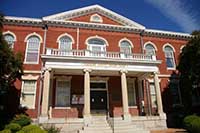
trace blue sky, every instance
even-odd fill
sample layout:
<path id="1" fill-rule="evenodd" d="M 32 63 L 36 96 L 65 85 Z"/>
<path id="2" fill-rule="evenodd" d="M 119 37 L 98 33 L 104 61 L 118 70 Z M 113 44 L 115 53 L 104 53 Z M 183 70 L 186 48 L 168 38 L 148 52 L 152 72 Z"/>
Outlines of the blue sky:
<path id="1" fill-rule="evenodd" d="M 122 15 L 130 19 L 143 25 L 149 29 L 156 29 L 172 31 L 185 32 L 190 33 L 195 29 L 200 29 L 200 0 L 1 0 L 0 5 L 0 12 L 2 12 L 8 16 L 15 16 L 26 17 L 39 18 L 57 13 L 74 9 L 95 4 L 98 4 L 113 11 Z"/>

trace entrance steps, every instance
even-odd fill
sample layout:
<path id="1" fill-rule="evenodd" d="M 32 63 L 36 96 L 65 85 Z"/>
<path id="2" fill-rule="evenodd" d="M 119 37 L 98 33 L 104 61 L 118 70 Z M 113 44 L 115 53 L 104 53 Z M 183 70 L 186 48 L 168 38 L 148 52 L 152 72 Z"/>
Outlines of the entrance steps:
<path id="1" fill-rule="evenodd" d="M 90 124 L 86 126 L 84 126 L 82 130 L 79 130 L 79 133 L 150 133 L 150 131 L 146 130 L 142 127 L 137 125 L 135 125 L 130 121 L 126 121 L 121 119 L 123 118 L 109 118 L 111 119 L 107 120 L 106 116 L 92 116 L 92 119 Z"/>
<path id="2" fill-rule="evenodd" d="M 79 133 L 113 133 L 113 132 L 106 119 L 106 116 L 92 116 L 92 118 L 91 122 L 88 126 L 84 126 L 83 129 L 84 130 L 79 130 Z"/>
<path id="3" fill-rule="evenodd" d="M 144 129 L 143 127 L 136 125 L 135 125 L 130 121 L 122 120 L 122 118 L 119 118 L 115 119 L 114 117 L 113 121 L 110 122 L 113 124 L 111 124 L 113 128 L 114 132 L 115 133 L 150 133 L 149 131 Z"/>

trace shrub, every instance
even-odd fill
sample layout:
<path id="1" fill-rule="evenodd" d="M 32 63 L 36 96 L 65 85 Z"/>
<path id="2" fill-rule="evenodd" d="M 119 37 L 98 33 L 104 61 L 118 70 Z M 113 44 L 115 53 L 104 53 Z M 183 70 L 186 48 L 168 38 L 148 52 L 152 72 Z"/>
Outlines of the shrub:
<path id="1" fill-rule="evenodd" d="M 191 123 L 192 129 L 191 127 L 191 132 L 194 133 L 200 133 L 200 118 L 196 119 L 194 119 Z"/>
<path id="2" fill-rule="evenodd" d="M 24 131 L 20 130 L 20 131 L 15 132 L 17 133 L 26 133 Z"/>
<path id="3" fill-rule="evenodd" d="M 55 127 L 54 125 L 49 125 L 51 126 L 43 126 L 44 130 L 48 132 L 49 133 L 59 133 L 60 131 L 60 129 Z"/>
<path id="4" fill-rule="evenodd" d="M 28 125 L 24 127 L 23 126 L 22 131 L 24 131 L 24 133 L 48 133 L 46 131 L 42 130 L 39 126 L 35 125 Z"/>
<path id="5" fill-rule="evenodd" d="M 189 132 L 194 133 L 199 133 L 200 131 L 200 117 L 199 117 L 195 115 L 191 115 L 184 118 L 184 123 L 185 127 Z"/>
<path id="6" fill-rule="evenodd" d="M 13 123 L 17 123 L 22 127 L 30 124 L 31 122 L 31 117 L 30 119 L 27 115 L 21 114 L 20 115 L 16 115 L 12 121 L 10 122 Z"/>
<path id="7" fill-rule="evenodd" d="M 1 133 L 12 133 L 10 129 L 5 129 L 1 131 L 0 132 Z"/>
<path id="8" fill-rule="evenodd" d="M 18 131 L 22 128 L 21 127 L 19 124 L 15 123 L 11 123 L 7 125 L 6 125 L 5 129 L 9 129 L 14 132 Z"/>

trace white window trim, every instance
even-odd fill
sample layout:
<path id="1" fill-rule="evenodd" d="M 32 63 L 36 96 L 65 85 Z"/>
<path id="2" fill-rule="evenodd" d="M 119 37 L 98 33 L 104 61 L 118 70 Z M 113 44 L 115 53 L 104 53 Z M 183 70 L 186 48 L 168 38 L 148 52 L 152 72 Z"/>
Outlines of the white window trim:
<path id="1" fill-rule="evenodd" d="M 73 77 L 69 76 L 64 77 L 58 78 L 56 80 L 56 85 L 55 98 L 55 105 L 54 109 L 70 109 L 71 107 L 71 78 Z M 70 92 L 69 97 L 69 98 L 70 102 L 69 100 L 70 105 L 65 107 L 62 107 L 56 106 L 57 100 L 57 87 L 58 81 L 65 81 L 69 82 L 69 89 L 70 87 L 69 94 Z"/>
<path id="2" fill-rule="evenodd" d="M 33 80 L 31 81 L 35 81 L 35 88 L 34 97 L 33 101 L 34 99 L 32 107 L 28 108 L 29 109 L 35 109 L 36 97 L 37 84 L 37 80 Z M 24 82 L 29 80 L 23 80 L 22 83 L 22 88 L 21 92 L 20 103 L 22 106 L 23 107 L 28 107 L 26 105 L 22 105 L 21 103 L 22 99 L 22 94 L 24 90 Z M 34 94 L 32 93 L 25 93 L 28 94 Z"/>
<path id="3" fill-rule="evenodd" d="M 156 46 L 153 42 L 149 41 L 145 42 L 145 43 L 143 47 L 144 50 L 146 50 L 146 45 L 150 44 L 151 45 L 154 47 L 155 51 L 159 51 L 158 50 Z"/>
<path id="4" fill-rule="evenodd" d="M 40 40 L 38 48 L 38 54 L 37 61 L 35 62 L 28 62 L 26 61 L 27 57 L 27 52 L 28 46 L 27 48 L 28 42 L 28 40 L 26 40 L 26 49 L 25 53 L 24 64 L 39 64 L 40 48 L 41 42 L 41 40 Z M 31 36 L 27 35 L 30 37 L 33 37 Z M 37 37 L 38 37 L 38 36 L 37 35 Z M 27 37 L 27 39 L 28 39 L 28 38 Z M 40 39 L 40 38 L 39 37 L 39 39 Z"/>
<path id="5" fill-rule="evenodd" d="M 24 43 L 25 41 L 26 43 L 31 36 L 36 36 L 40 39 L 40 43 L 44 42 L 43 41 L 42 37 L 38 34 L 38 33 L 34 32 L 29 34 L 25 37 Z"/>
<path id="6" fill-rule="evenodd" d="M 175 49 L 174 48 L 171 44 L 167 43 L 163 45 L 163 51 L 165 55 L 165 47 L 169 46 L 170 47 L 171 47 L 173 51 L 172 50 L 173 54 L 173 59 L 174 67 L 168 67 L 166 63 L 167 70 L 176 70 L 176 64 L 175 60 L 175 56 L 174 52 L 175 54 Z M 165 64 L 166 62 L 166 54 L 165 56 Z"/>
<path id="7" fill-rule="evenodd" d="M 121 47 L 121 43 L 122 41 L 126 41 L 130 43 L 132 49 L 133 47 L 134 49 L 134 46 L 132 42 L 132 41 L 125 37 L 121 39 L 120 39 L 118 43 L 118 46 Z"/>
<path id="8" fill-rule="evenodd" d="M 109 46 L 109 45 L 108 41 L 104 38 L 100 36 L 96 35 L 97 36 L 91 36 L 86 39 L 85 44 L 88 45 L 86 46 L 91 45 L 87 42 L 91 39 L 97 39 L 95 38 L 105 41 L 105 45 L 108 46 Z"/>
<path id="9" fill-rule="evenodd" d="M 3 35 L 5 35 L 9 34 L 13 36 L 14 38 L 14 42 L 18 41 L 17 40 L 17 39 L 16 35 L 12 32 L 8 30 L 9 31 L 3 32 Z"/>
<path id="10" fill-rule="evenodd" d="M 62 33 L 64 34 L 59 35 L 56 42 L 59 43 L 61 38 L 65 36 L 69 37 L 72 41 L 72 45 L 73 44 L 75 43 L 74 39 L 71 35 L 67 33 Z"/>
<path id="11" fill-rule="evenodd" d="M 90 21 L 93 22 L 102 23 L 103 21 L 102 17 L 101 16 L 97 14 L 93 14 L 90 18 Z M 100 18 L 99 20 L 95 20 L 94 17 L 96 17 L 96 16 Z"/>
<path id="12" fill-rule="evenodd" d="M 180 53 L 182 53 L 183 48 L 187 45 L 182 45 L 180 48 Z"/>

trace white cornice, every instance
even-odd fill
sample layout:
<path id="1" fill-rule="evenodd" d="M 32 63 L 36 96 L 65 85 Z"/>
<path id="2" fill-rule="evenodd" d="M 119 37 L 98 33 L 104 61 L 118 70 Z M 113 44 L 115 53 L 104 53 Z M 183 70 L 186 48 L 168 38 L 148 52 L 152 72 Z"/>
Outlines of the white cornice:
<path id="1" fill-rule="evenodd" d="M 108 17 L 113 20 L 125 26 L 135 27 L 136 28 L 145 29 L 145 27 L 140 24 L 133 21 L 112 11 L 103 7 L 99 5 L 91 5 L 93 6 L 89 6 L 81 8 L 68 11 L 61 13 L 56 14 L 44 17 L 43 16 L 43 20 L 68 20 L 72 18 L 77 17 L 88 14 L 94 12 L 98 12 L 98 13 Z"/>
<path id="2" fill-rule="evenodd" d="M 5 16 L 5 18 L 4 16 L 5 20 L 10 20 L 23 21 L 27 21 L 38 22 L 42 22 L 42 19 L 33 18 L 21 17 Z"/>
<path id="3" fill-rule="evenodd" d="M 155 35 L 160 36 L 158 35 L 162 36 L 166 36 L 167 38 L 167 36 L 176 37 L 190 38 L 193 36 L 187 33 L 183 33 L 170 31 L 159 30 L 151 29 L 145 29 L 145 30 L 144 34 L 147 35 Z"/>

